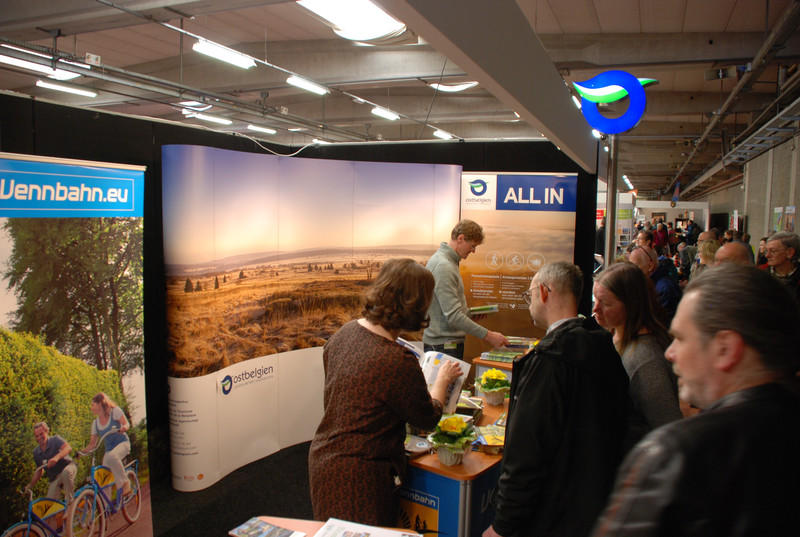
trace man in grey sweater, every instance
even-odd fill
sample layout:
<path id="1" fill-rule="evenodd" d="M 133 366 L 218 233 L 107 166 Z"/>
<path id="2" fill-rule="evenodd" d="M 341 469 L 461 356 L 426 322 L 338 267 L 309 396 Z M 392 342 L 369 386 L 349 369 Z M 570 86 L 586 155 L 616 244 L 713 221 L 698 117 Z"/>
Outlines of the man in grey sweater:
<path id="1" fill-rule="evenodd" d="M 463 359 L 465 337 L 468 333 L 497 347 L 508 344 L 506 337 L 501 333 L 488 330 L 470 318 L 464 287 L 459 271 L 460 260 L 465 259 L 483 242 L 484 237 L 482 227 L 472 220 L 461 220 L 451 232 L 451 239 L 447 242 L 442 242 L 439 248 L 428 261 L 426 266 L 432 273 L 435 279 L 434 295 L 428 310 L 431 324 L 424 330 L 423 339 L 425 352 L 432 350 L 444 353 L 459 359 Z"/>

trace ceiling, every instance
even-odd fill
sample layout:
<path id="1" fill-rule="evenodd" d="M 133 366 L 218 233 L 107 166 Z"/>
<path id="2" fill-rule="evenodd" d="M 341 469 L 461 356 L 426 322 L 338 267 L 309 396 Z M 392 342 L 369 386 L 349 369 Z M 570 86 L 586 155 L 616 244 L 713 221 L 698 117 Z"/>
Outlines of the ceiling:
<path id="1" fill-rule="evenodd" d="M 59 62 L 60 69 L 84 74 L 70 83 L 100 90 L 96 99 L 74 96 L 35 86 L 37 74 L 0 63 L 0 89 L 65 104 L 172 121 L 246 135 L 298 148 L 316 139 L 352 143 L 433 140 L 434 129 L 444 130 L 460 140 L 526 140 L 548 138 L 589 172 L 598 167 L 597 142 L 573 101 L 571 85 L 613 68 L 659 81 L 646 89 L 647 107 L 640 124 L 615 138 L 620 174 L 625 173 L 642 196 L 669 199 L 679 178 L 683 199 L 691 199 L 740 179 L 742 163 L 797 133 L 800 116 L 800 0 L 373 0 L 410 28 L 398 42 L 367 47 L 339 38 L 328 25 L 290 0 L 3 0 L 0 24 L 0 42 L 23 50 L 2 49 L 5 54 L 49 65 L 51 60 L 30 54 L 34 51 L 76 61 L 77 66 Z M 199 35 L 258 59 L 257 67 L 244 71 L 191 50 Z M 197 99 L 213 106 L 206 112 L 234 120 L 229 127 L 184 117 L 179 101 Z M 327 86 L 330 92 L 320 97 L 286 84 L 286 77 L 293 73 Z M 454 83 L 476 80 L 479 86 L 459 93 L 436 92 L 427 83 Z M 371 114 L 374 104 L 401 115 L 395 122 Z M 625 113 L 627 99 L 607 107 L 603 114 L 611 117 Z M 251 123 L 276 129 L 275 135 L 254 133 L 245 129 Z M 608 172 L 601 152 L 599 174 Z"/>

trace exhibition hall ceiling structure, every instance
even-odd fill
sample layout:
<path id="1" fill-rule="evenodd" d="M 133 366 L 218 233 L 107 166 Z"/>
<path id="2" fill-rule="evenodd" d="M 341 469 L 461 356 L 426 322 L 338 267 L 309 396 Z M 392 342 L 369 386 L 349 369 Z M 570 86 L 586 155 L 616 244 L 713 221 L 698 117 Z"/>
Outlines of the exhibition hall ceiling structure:
<path id="1" fill-rule="evenodd" d="M 681 200 L 690 200 L 742 181 L 742 164 L 796 134 L 800 120 L 800 0 L 373 0 L 400 24 L 377 35 L 352 35 L 336 17 L 344 13 L 335 0 L 75 0 L 3 0 L 0 21 L 0 90 L 61 104 L 187 124 L 290 146 L 290 152 L 312 143 L 386 143 L 436 140 L 441 143 L 482 140 L 550 140 L 583 168 L 607 176 L 609 166 L 595 155 L 598 143 L 618 155 L 619 170 L 644 199 L 670 199 L 679 183 Z M 596 139 L 576 104 L 578 93 L 575 86 L 611 69 L 658 81 L 645 87 L 646 109 L 641 121 L 631 130 Z M 624 115 L 629 98 L 597 107 L 607 118 Z M 208 56 L 202 49 L 222 46 L 242 67 Z M 319 94 L 294 85 L 300 79 L 317 84 Z M 63 92 L 57 84 L 91 92 L 84 95 Z"/>

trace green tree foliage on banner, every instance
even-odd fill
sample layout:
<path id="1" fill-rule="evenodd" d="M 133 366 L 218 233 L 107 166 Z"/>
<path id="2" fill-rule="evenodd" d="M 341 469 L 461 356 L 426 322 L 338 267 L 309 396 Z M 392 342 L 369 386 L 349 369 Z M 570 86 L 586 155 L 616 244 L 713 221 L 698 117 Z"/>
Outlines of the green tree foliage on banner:
<path id="1" fill-rule="evenodd" d="M 33 333 L 41 336 L 46 344 L 54 346 L 63 353 L 78 357 L 101 370 L 114 369 L 121 374 L 143 366 L 142 279 L 142 218 L 9 218 L 4 227 L 12 240 L 13 247 L 4 275 L 17 297 L 17 307 L 10 322 L 15 331 Z"/>
<path id="2" fill-rule="evenodd" d="M 76 358 L 65 356 L 53 348 L 45 345 L 33 335 L 14 333 L 0 328 L 0 429 L 3 433 L 0 437 L 0 502 L 4 507 L 0 511 L 0 531 L 21 519 L 27 505 L 27 499 L 18 492 L 29 482 L 35 468 L 32 453 L 36 443 L 33 436 L 33 423 L 46 420 L 51 429 L 51 434 L 63 437 L 73 448 L 73 455 L 89 442 L 92 421 L 95 417 L 90 408 L 91 397 L 101 391 L 106 393 L 129 415 L 126 401 L 120 389 L 119 373 L 115 371 L 100 371 Z M 44 476 L 34 488 L 35 497 L 46 496 L 48 479 Z M 84 481 L 87 474 L 89 461 L 81 461 L 76 483 Z M 141 453 L 142 449 L 132 436 L 132 452 Z"/>

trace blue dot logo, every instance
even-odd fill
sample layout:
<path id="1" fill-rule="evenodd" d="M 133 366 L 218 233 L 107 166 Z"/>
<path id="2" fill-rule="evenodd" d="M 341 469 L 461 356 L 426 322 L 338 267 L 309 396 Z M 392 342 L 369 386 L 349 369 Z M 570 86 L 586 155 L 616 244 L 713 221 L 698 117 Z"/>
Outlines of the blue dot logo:
<path id="1" fill-rule="evenodd" d="M 232 379 L 230 375 L 227 375 L 222 379 L 221 384 L 222 392 L 226 395 L 230 393 L 233 384 Z"/>
<path id="2" fill-rule="evenodd" d="M 592 127 L 605 134 L 614 134 L 626 131 L 635 127 L 641 119 L 645 110 L 646 102 L 644 87 L 658 81 L 654 79 L 639 79 L 624 71 L 612 70 L 600 74 L 584 82 L 572 82 L 581 97 L 581 109 L 586 120 Z M 618 118 L 607 118 L 599 112 L 597 103 L 611 103 L 622 99 L 627 96 L 630 100 L 627 111 Z"/>
<path id="3" fill-rule="evenodd" d="M 473 195 L 477 196 L 481 196 L 486 193 L 487 189 L 487 183 L 480 179 L 469 182 L 470 189 Z"/>

